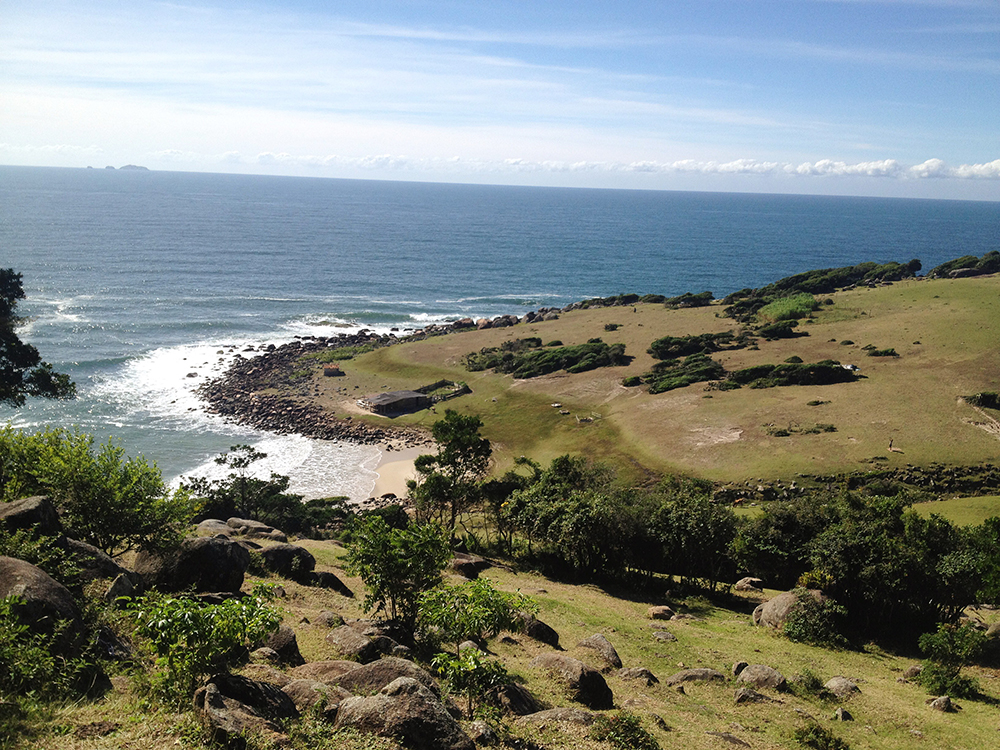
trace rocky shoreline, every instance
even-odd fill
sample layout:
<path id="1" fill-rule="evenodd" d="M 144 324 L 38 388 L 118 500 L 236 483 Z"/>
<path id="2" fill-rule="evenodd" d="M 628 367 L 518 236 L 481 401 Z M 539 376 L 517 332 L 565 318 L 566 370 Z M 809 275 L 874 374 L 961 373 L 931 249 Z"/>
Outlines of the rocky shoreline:
<path id="1" fill-rule="evenodd" d="M 197 389 L 198 395 L 206 401 L 208 412 L 220 415 L 235 423 L 280 434 L 297 434 L 316 439 L 345 441 L 365 445 L 383 445 L 390 451 L 427 444 L 428 438 L 425 432 L 413 428 L 376 426 L 348 416 L 341 418 L 328 413 L 308 400 L 308 394 L 303 391 L 282 395 L 265 392 L 279 388 L 287 389 L 300 357 L 305 354 L 339 348 L 365 346 L 387 346 L 399 340 L 394 336 L 377 334 L 362 330 L 356 334 L 342 334 L 338 336 L 300 338 L 280 346 L 270 345 L 261 348 L 262 353 L 252 358 L 237 354 L 233 363 L 221 376 L 206 382 Z"/>

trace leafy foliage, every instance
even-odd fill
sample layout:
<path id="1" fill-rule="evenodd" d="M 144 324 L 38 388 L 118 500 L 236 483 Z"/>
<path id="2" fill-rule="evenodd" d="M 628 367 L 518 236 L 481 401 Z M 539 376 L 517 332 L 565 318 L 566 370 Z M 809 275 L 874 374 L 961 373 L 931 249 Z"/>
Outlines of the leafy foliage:
<path id="1" fill-rule="evenodd" d="M 983 408 L 1000 409 L 1000 395 L 996 392 L 980 392 L 963 398 L 964 400 L 971 405 Z"/>
<path id="2" fill-rule="evenodd" d="M 685 308 L 702 307 L 710 305 L 714 299 L 714 294 L 710 291 L 706 291 L 696 294 L 688 292 L 681 295 L 661 300 L 666 307 L 675 308 Z M 641 301 L 647 301 L 644 297 Z"/>
<path id="3" fill-rule="evenodd" d="M 245 659 L 251 647 L 276 630 L 281 620 L 280 614 L 270 603 L 274 596 L 270 586 L 258 583 L 248 597 L 228 599 L 219 604 L 205 604 L 193 599 L 169 597 L 151 593 L 132 603 L 137 634 L 148 640 L 160 671 L 154 680 L 154 688 L 162 698 L 178 706 L 189 702 L 199 680 L 219 671 L 225 671 Z"/>
<path id="4" fill-rule="evenodd" d="M 264 479 L 253 475 L 251 466 L 268 455 L 248 445 L 235 445 L 215 459 L 215 463 L 233 469 L 224 479 L 210 480 L 202 477 L 186 480 L 182 486 L 193 498 L 197 510 L 196 519 L 241 517 L 255 519 L 291 534 L 310 535 L 325 527 L 345 522 L 352 514 L 343 498 L 312 499 L 303 503 L 302 496 L 287 492 L 290 481 L 289 477 L 272 472 L 269 478 Z"/>
<path id="5" fill-rule="evenodd" d="M 589 733 L 591 738 L 600 741 L 607 742 L 620 750 L 659 750 L 660 746 L 654 736 L 643 727 L 638 716 L 626 711 L 621 711 L 613 715 L 600 714 L 596 719 Z"/>
<path id="6" fill-rule="evenodd" d="M 798 728 L 793 732 L 793 738 L 800 746 L 817 750 L 850 750 L 849 744 L 821 725 L 816 723 L 811 723 L 806 726 Z"/>
<path id="7" fill-rule="evenodd" d="M 783 632 L 790 640 L 827 648 L 845 648 L 848 644 L 847 639 L 842 634 L 847 611 L 831 599 L 819 601 L 803 589 L 796 589 L 797 604 L 789 614 L 783 627 Z"/>
<path id="8" fill-rule="evenodd" d="M 452 690 L 465 695 L 468 701 L 467 710 L 469 721 L 474 718 L 475 703 L 479 701 L 492 689 L 509 682 L 509 674 L 501 662 L 487 659 L 485 655 L 477 649 L 468 649 L 462 654 L 455 656 L 443 653 L 436 655 L 431 664 L 446 680 Z"/>
<path id="9" fill-rule="evenodd" d="M 52 428 L 33 434 L 18 431 L 0 427 L 0 497 L 7 500 L 37 494 L 47 494 L 60 509 L 64 523 L 71 528 L 75 536 L 114 556 L 142 546 L 165 547 L 175 543 L 179 536 L 178 526 L 187 522 L 192 514 L 186 491 L 169 492 L 156 465 L 150 465 L 143 456 L 127 457 L 123 448 L 110 440 L 95 451 L 94 438 L 84 433 Z"/>
<path id="10" fill-rule="evenodd" d="M 0 555 L 19 559 L 34 565 L 49 575 L 55 580 L 70 588 L 76 587 L 80 580 L 81 568 L 65 554 L 65 550 L 53 543 L 51 538 L 39 535 L 28 529 L 8 531 L 4 526 L 0 526 Z"/>
<path id="11" fill-rule="evenodd" d="M 479 434 L 483 422 L 474 415 L 462 415 L 448 408 L 444 417 L 432 426 L 432 434 L 438 446 L 438 453 L 419 455 L 413 464 L 420 476 L 420 481 L 410 480 L 407 485 L 421 518 L 429 518 L 436 513 L 444 520 L 445 510 L 450 511 L 447 517 L 448 530 L 453 533 L 458 515 L 476 499 L 479 483 L 487 472 L 492 451 L 490 441 Z"/>
<path id="12" fill-rule="evenodd" d="M 973 255 L 967 255 L 946 262 L 930 270 L 927 274 L 929 278 L 942 278 L 952 276 L 973 276 L 1000 272 L 1000 251 L 989 251 L 980 258 Z"/>
<path id="13" fill-rule="evenodd" d="M 709 333 L 698 335 L 678 336 L 665 336 L 653 341 L 647 352 L 656 359 L 666 360 L 698 353 L 707 354 L 732 346 L 734 341 L 734 335 L 730 330 L 718 333 Z"/>
<path id="14" fill-rule="evenodd" d="M 677 360 L 665 360 L 657 363 L 651 371 L 642 376 L 644 382 L 648 384 L 648 390 L 650 395 L 688 386 L 694 383 L 716 380 L 723 378 L 726 372 L 722 365 L 700 352 L 686 357 L 682 362 Z"/>
<path id="15" fill-rule="evenodd" d="M 752 388 L 764 388 L 794 385 L 826 385 L 838 383 L 852 382 L 857 379 L 854 371 L 844 368 L 838 362 L 831 360 L 824 360 L 817 363 L 784 363 L 775 365 L 769 364 L 758 365 L 731 372 L 728 376 L 729 381 L 738 385 L 747 385 Z"/>
<path id="16" fill-rule="evenodd" d="M 467 354 L 464 359 L 465 368 L 470 371 L 493 369 L 498 372 L 511 375 L 516 379 L 525 379 L 563 370 L 574 374 L 602 367 L 627 365 L 632 358 L 625 355 L 625 344 L 607 344 L 598 340 L 574 346 L 542 347 L 539 339 L 520 339 L 505 343 L 500 347 L 485 348 L 476 353 Z"/>
<path id="17" fill-rule="evenodd" d="M 350 574 L 360 576 L 367 589 L 363 606 L 365 611 L 384 610 L 391 619 L 398 621 L 411 631 L 417 619 L 420 595 L 440 584 L 442 570 L 450 556 L 449 544 L 441 528 L 434 524 L 412 524 L 402 529 L 391 528 L 380 516 L 358 517 L 353 526 L 352 540 L 348 547 L 347 569 Z"/>
<path id="18" fill-rule="evenodd" d="M 75 386 L 65 374 L 56 373 L 50 364 L 42 361 L 39 353 L 34 346 L 22 342 L 16 334 L 16 329 L 19 319 L 16 314 L 17 301 L 25 298 L 22 282 L 22 276 L 11 268 L 0 268 L 0 404 L 17 407 L 23 405 L 27 397 L 41 397 L 66 399 L 75 397 Z"/>
<path id="19" fill-rule="evenodd" d="M 421 596 L 418 604 L 420 624 L 424 627 L 437 629 L 446 641 L 457 645 L 466 640 L 472 640 L 482 645 L 503 630 L 519 631 L 523 622 L 519 616 L 520 612 L 536 612 L 538 607 L 529 598 L 520 594 L 498 591 L 485 579 L 476 579 L 453 587 L 441 587 L 428 591 Z"/>
<path id="20" fill-rule="evenodd" d="M 983 653 L 987 644 L 987 636 L 968 623 L 960 624 L 940 624 L 935 633 L 924 633 L 919 640 L 919 646 L 927 657 L 918 679 L 920 683 L 930 694 L 957 697 L 973 697 L 979 692 L 977 683 L 974 679 L 960 674 L 963 667 L 974 663 Z"/>
<path id="21" fill-rule="evenodd" d="M 757 311 L 757 320 L 763 322 L 793 321 L 807 316 L 812 312 L 820 308 L 820 304 L 812 294 L 803 292 L 779 298 L 769 303 Z"/>

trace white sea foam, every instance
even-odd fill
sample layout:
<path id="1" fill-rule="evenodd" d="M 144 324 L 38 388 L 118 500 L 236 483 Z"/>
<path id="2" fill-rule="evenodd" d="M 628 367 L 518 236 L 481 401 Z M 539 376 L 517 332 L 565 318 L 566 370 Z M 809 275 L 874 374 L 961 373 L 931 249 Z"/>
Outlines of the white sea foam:
<path id="1" fill-rule="evenodd" d="M 381 451 L 374 447 L 348 443 L 316 440 L 296 435 L 267 437 L 254 443 L 252 447 L 268 456 L 250 466 L 250 475 L 259 478 L 268 478 L 272 472 L 290 477 L 289 492 L 302 495 L 306 499 L 339 496 L 347 496 L 354 502 L 359 502 L 369 497 L 378 476 L 374 469 L 381 457 Z M 213 480 L 223 478 L 231 472 L 227 467 L 216 464 L 213 458 L 183 474 L 186 478 L 203 477 Z M 175 477 L 170 484 L 177 487 L 182 477 Z"/>
<path id="2" fill-rule="evenodd" d="M 343 495 L 357 502 L 369 497 L 378 476 L 374 470 L 381 454 L 378 448 L 341 442 L 315 440 L 296 435 L 279 436 L 226 422 L 222 417 L 208 412 L 196 389 L 208 379 L 222 374 L 238 354 L 244 357 L 258 356 L 261 347 L 271 343 L 279 346 L 285 339 L 242 341 L 228 340 L 160 348 L 123 364 L 115 375 L 97 384 L 92 392 L 93 398 L 117 404 L 121 411 L 141 420 L 175 430 L 223 435 L 235 442 L 249 443 L 269 457 L 253 466 L 255 475 L 266 477 L 272 472 L 290 476 L 290 491 L 307 499 Z M 224 477 L 229 470 L 214 463 L 214 456 L 182 474 L 187 477 L 203 476 L 213 479 Z M 180 483 L 181 475 L 171 481 L 173 487 Z"/>

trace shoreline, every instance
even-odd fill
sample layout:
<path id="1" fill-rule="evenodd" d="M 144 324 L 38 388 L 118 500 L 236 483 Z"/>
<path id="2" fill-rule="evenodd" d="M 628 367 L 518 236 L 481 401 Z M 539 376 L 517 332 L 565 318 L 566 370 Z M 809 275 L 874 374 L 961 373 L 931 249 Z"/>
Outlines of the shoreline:
<path id="1" fill-rule="evenodd" d="M 413 463 L 419 455 L 429 452 L 429 446 L 412 446 L 400 449 L 384 445 L 379 447 L 381 452 L 379 461 L 374 470 L 377 475 L 370 494 L 371 498 L 379 499 L 386 495 L 391 494 L 401 499 L 407 497 L 407 480 L 416 478 L 417 473 Z"/>

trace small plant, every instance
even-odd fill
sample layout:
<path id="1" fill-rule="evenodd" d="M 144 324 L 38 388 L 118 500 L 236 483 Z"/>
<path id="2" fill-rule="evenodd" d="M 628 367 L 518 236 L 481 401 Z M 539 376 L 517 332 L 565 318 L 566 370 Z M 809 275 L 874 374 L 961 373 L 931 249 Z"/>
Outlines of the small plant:
<path id="1" fill-rule="evenodd" d="M 845 346 L 854 345 L 854 341 L 849 339 L 846 339 L 839 342 L 840 344 Z"/>
<path id="2" fill-rule="evenodd" d="M 835 735 L 831 731 L 816 723 L 812 723 L 794 730 L 793 738 L 800 746 L 817 750 L 850 750 L 849 744 Z"/>
<path id="3" fill-rule="evenodd" d="M 488 660 L 483 652 L 476 649 L 469 649 L 460 655 L 439 654 L 432 660 L 432 665 L 447 681 L 451 689 L 467 697 L 468 720 L 473 720 L 475 706 L 490 690 L 509 681 L 509 675 L 503 664 L 495 660 Z"/>
<path id="4" fill-rule="evenodd" d="M 518 593 L 509 593 L 496 590 L 489 582 L 483 579 L 476 579 L 453 587 L 441 587 L 427 592 L 419 598 L 419 620 L 423 626 L 437 630 L 443 636 L 442 640 L 454 643 L 456 647 L 463 641 L 472 640 L 480 644 L 504 630 L 521 630 L 520 612 L 537 612 L 537 606 L 529 598 Z"/>
<path id="5" fill-rule="evenodd" d="M 899 357 L 899 355 L 894 348 L 887 348 L 885 349 L 869 349 L 866 355 L 873 357 Z"/>
<path id="6" fill-rule="evenodd" d="M 606 323 L 604 326 L 604 330 L 608 332 L 613 332 L 620 328 L 622 324 L 612 323 Z"/>
<path id="7" fill-rule="evenodd" d="M 160 671 L 154 678 L 153 686 L 163 699 L 176 705 L 183 705 L 190 700 L 199 680 L 217 671 L 227 670 L 247 656 L 250 647 L 261 641 L 278 627 L 282 618 L 278 611 L 269 605 L 274 596 L 272 586 L 258 583 L 249 596 L 241 599 L 229 599 L 219 604 L 207 605 L 196 600 L 169 597 L 151 594 L 135 601 L 133 607 L 137 635 L 148 639 Z"/>
<path id="8" fill-rule="evenodd" d="M 635 387 L 641 385 L 642 381 L 639 376 L 630 376 L 623 379 L 622 384 L 625 387 Z"/>
<path id="9" fill-rule="evenodd" d="M 985 650 L 987 639 L 985 635 L 966 622 L 960 625 L 948 624 L 941 624 L 936 632 L 923 634 L 919 640 L 919 646 L 928 657 L 918 678 L 921 685 L 931 694 L 958 697 L 974 697 L 978 692 L 978 684 L 974 679 L 961 674 L 962 667 L 973 663 Z"/>
<path id="10" fill-rule="evenodd" d="M 832 600 L 818 601 L 804 589 L 796 589 L 797 604 L 790 612 L 783 627 L 783 632 L 790 640 L 827 648 L 846 648 L 847 642 L 841 633 L 842 625 L 847 614 L 846 609 Z"/>
<path id="11" fill-rule="evenodd" d="M 785 363 L 794 364 L 799 364 L 803 363 L 803 359 L 796 355 L 794 355 L 784 360 Z"/>
<path id="12" fill-rule="evenodd" d="M 622 711 L 614 715 L 598 715 L 590 732 L 590 737 L 596 740 L 606 742 L 621 750 L 659 750 L 660 747 L 655 737 L 643 727 L 638 716 L 629 712 Z"/>
<path id="13" fill-rule="evenodd" d="M 966 402 L 973 406 L 984 408 L 1000 409 L 1000 394 L 993 392 L 981 392 L 963 398 Z"/>

